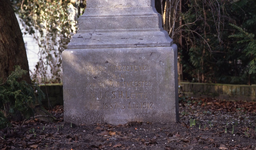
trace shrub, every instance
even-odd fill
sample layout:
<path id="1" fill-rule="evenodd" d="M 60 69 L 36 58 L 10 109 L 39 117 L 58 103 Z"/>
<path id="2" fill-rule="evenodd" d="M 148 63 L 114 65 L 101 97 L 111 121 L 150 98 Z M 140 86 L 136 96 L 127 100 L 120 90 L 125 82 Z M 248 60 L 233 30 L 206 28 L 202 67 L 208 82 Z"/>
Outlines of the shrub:
<path id="1" fill-rule="evenodd" d="M 1 110 L 0 117 L 0 128 L 2 128 L 9 124 L 7 123 L 12 120 L 17 121 L 23 119 L 30 118 L 33 114 L 33 109 L 35 105 L 40 104 L 41 101 L 44 96 L 43 92 L 40 90 L 38 86 L 33 86 L 29 84 L 24 81 L 20 81 L 20 78 L 27 72 L 24 70 L 22 70 L 19 66 L 15 68 L 15 69 L 8 77 L 6 81 L 0 81 L 0 112 Z"/>

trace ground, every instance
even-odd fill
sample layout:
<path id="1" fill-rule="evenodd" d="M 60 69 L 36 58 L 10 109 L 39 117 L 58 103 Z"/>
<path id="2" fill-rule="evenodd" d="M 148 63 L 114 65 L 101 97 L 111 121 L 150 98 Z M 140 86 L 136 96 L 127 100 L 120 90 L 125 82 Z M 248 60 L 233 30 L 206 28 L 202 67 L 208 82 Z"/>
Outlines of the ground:
<path id="1" fill-rule="evenodd" d="M 180 123 L 172 123 L 168 124 L 160 123 L 133 122 L 123 125 L 115 126 L 107 124 L 100 124 L 77 126 L 73 124 L 63 122 L 63 106 L 57 106 L 53 109 L 49 110 L 59 121 L 52 123 L 42 122 L 35 118 L 21 122 L 14 122 L 12 127 L 0 130 L 0 149 L 60 149 L 64 150 L 104 149 L 128 149 L 141 150 L 145 149 L 150 150 L 163 150 L 186 149 L 190 150 L 211 149 L 237 149 L 256 150 L 256 102 L 237 102 L 232 101 L 218 100 L 211 98 L 200 98 L 196 99 L 183 97 L 180 97 L 179 109 L 180 117 Z"/>

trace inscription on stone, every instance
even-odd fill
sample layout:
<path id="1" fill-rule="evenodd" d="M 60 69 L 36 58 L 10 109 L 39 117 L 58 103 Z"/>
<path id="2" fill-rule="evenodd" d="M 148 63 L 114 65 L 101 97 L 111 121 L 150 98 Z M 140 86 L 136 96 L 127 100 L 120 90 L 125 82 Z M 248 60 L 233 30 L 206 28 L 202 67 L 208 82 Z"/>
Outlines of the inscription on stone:
<path id="1" fill-rule="evenodd" d="M 116 65 L 114 68 L 115 71 L 118 72 L 134 72 L 143 71 L 147 71 L 149 70 L 149 66 L 145 65 Z"/>
<path id="2" fill-rule="evenodd" d="M 143 79 L 146 74 L 140 74 L 138 73 L 145 72 L 143 73 L 151 71 L 148 65 L 135 65 L 115 65 L 108 67 L 110 68 L 106 67 L 101 71 L 103 72 L 109 69 L 114 71 L 116 77 L 121 72 L 125 72 L 129 74 L 123 74 L 117 82 L 115 79 L 107 79 L 103 81 L 99 82 L 95 81 L 89 84 L 88 87 L 90 91 L 90 96 L 91 100 L 102 101 L 103 103 L 93 103 L 87 104 L 85 108 L 91 110 L 96 108 L 103 109 L 151 109 L 153 106 L 153 102 L 148 102 L 148 98 L 152 96 L 152 92 L 153 81 L 127 81 L 126 77 L 131 79 L 134 75 L 135 77 Z M 88 65 L 89 71 L 94 71 L 93 67 L 89 66 Z M 122 100 L 128 101 L 128 104 L 122 104 Z M 139 103 L 131 100 L 143 101 Z M 102 66 L 98 68 L 104 68 Z M 101 72 L 97 74 L 101 74 Z M 128 64 L 130 63 L 125 63 Z"/>

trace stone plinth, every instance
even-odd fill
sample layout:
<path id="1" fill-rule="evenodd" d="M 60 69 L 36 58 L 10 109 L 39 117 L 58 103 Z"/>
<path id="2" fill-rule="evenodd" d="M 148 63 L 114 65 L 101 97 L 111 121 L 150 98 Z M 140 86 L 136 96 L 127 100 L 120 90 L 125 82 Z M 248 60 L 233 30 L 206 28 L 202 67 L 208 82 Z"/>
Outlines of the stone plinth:
<path id="1" fill-rule="evenodd" d="M 97 123 L 124 124 L 131 121 L 154 122 L 178 122 L 177 80 L 177 49 L 168 35 L 162 28 L 160 17 L 156 12 L 151 0 L 87 0 L 87 7 L 84 14 L 79 20 L 79 29 L 78 34 L 74 35 L 67 49 L 63 53 L 63 82 L 64 104 L 64 121 L 79 124 L 90 124 Z"/>

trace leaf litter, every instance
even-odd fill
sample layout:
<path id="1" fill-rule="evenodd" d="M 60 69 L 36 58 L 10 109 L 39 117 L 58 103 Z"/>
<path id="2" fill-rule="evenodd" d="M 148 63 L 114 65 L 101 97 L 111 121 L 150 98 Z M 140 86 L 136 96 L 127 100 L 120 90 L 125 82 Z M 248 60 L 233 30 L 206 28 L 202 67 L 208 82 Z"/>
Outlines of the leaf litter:
<path id="1" fill-rule="evenodd" d="M 131 122 L 124 125 L 97 124 L 89 125 L 76 125 L 63 122 L 63 106 L 57 106 L 50 111 L 59 121 L 51 123 L 41 121 L 37 119 L 26 120 L 22 122 L 12 122 L 12 127 L 7 128 L 0 130 L 0 150 L 15 149 L 60 149 L 64 150 L 89 149 L 139 149 L 161 149 L 165 150 L 182 149 L 196 150 L 199 149 L 214 149 L 218 150 L 233 149 L 247 149 L 256 150 L 256 102 L 232 101 L 228 101 L 211 98 L 182 98 L 179 103 L 179 107 L 180 123 L 157 123 L 135 122 Z"/>

